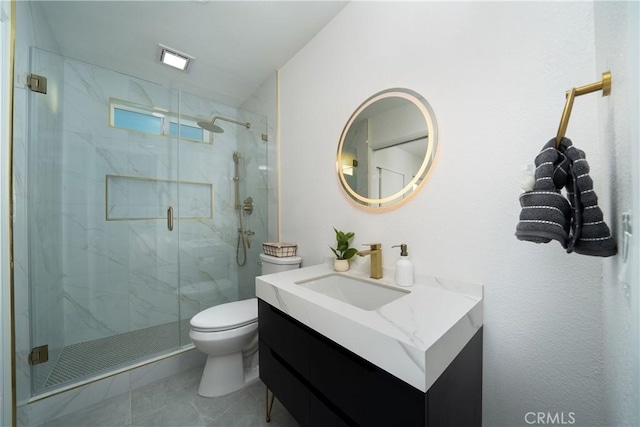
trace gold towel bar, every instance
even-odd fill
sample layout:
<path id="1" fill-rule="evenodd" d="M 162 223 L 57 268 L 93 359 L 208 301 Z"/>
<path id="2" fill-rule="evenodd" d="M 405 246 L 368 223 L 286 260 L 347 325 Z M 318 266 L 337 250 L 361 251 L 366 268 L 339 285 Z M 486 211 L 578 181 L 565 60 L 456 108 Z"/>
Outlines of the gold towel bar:
<path id="1" fill-rule="evenodd" d="M 611 73 L 608 71 L 602 74 L 602 80 L 598 82 L 593 83 L 576 88 L 572 88 L 566 92 L 566 103 L 562 115 L 556 139 L 556 147 L 559 148 L 561 140 L 565 135 L 575 97 L 601 90 L 603 92 L 602 96 L 608 96 L 611 91 Z"/>

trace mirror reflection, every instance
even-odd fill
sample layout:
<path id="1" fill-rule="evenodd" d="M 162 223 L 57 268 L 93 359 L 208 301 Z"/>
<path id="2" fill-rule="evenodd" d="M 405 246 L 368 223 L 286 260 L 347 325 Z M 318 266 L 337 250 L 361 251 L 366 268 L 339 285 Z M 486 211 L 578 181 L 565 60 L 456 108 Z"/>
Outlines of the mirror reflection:
<path id="1" fill-rule="evenodd" d="M 344 191 L 355 202 L 364 207 L 378 209 L 397 205 L 414 194 L 421 186 L 432 166 L 436 151 L 437 141 L 437 133 L 435 117 L 427 101 L 413 90 L 395 88 L 379 92 L 365 101 L 351 116 L 344 129 L 339 143 L 337 157 L 337 172 Z"/>

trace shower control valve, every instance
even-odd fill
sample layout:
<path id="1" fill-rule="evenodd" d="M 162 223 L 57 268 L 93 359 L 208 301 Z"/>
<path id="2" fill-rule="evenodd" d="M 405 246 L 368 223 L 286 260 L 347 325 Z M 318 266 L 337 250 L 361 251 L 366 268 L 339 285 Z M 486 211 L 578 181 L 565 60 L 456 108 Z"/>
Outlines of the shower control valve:
<path id="1" fill-rule="evenodd" d="M 244 213 L 248 215 L 250 215 L 253 213 L 254 207 L 253 201 L 251 197 L 249 197 L 244 200 L 242 208 Z"/>

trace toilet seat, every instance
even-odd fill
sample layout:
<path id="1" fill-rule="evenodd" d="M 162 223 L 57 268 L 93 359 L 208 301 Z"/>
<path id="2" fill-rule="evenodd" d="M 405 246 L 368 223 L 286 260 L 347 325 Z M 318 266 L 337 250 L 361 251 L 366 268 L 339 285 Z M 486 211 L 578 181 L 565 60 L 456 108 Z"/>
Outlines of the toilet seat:
<path id="1" fill-rule="evenodd" d="M 250 299 L 223 304 L 206 309 L 197 314 L 191 319 L 190 323 L 192 330 L 200 332 L 215 332 L 224 331 L 241 327 L 258 321 L 258 311 L 257 298 Z"/>

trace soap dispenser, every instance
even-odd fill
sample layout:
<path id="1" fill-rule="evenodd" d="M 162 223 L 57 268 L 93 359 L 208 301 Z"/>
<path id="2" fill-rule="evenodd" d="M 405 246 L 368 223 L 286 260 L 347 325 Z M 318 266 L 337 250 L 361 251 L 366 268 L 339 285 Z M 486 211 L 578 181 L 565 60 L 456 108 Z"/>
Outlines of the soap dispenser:
<path id="1" fill-rule="evenodd" d="M 405 244 L 397 245 L 391 247 L 401 247 L 401 255 L 399 259 L 396 264 L 396 283 L 397 285 L 406 287 L 413 286 L 414 282 L 414 276 L 413 265 L 411 261 L 408 256 L 407 247 L 406 243 Z"/>

